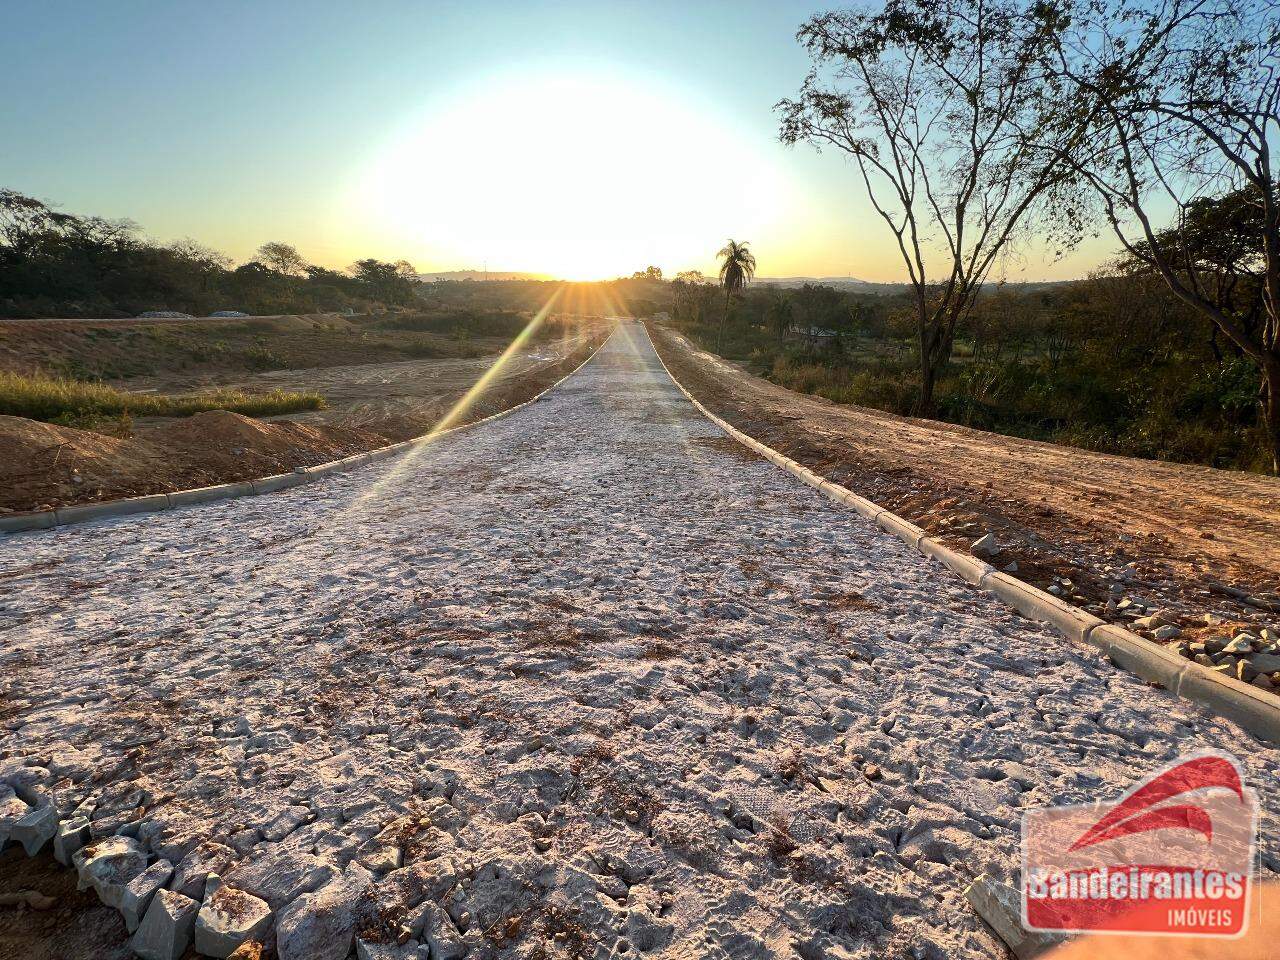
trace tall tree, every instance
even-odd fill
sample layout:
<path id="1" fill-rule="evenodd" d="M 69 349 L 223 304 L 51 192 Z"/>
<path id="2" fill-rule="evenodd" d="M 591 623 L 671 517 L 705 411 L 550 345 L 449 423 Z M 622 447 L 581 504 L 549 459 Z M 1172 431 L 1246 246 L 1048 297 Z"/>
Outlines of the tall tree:
<path id="1" fill-rule="evenodd" d="M 268 242 L 261 245 L 256 252 L 256 257 L 259 262 L 276 272 L 290 276 L 298 276 L 304 274 L 307 264 L 304 259 L 292 245 L 280 242 Z"/>
<path id="2" fill-rule="evenodd" d="M 793 319 L 792 302 L 786 295 L 776 290 L 772 290 L 765 311 L 766 322 L 776 335 L 779 343 L 784 342 L 791 329 Z"/>
<path id="3" fill-rule="evenodd" d="M 1259 368 L 1262 383 L 1260 405 L 1274 470 L 1280 473 L 1280 187 L 1274 150 L 1280 139 L 1280 6 L 1273 0 L 1070 0 L 1070 29 L 1058 37 L 1043 65 L 1052 87 L 1048 129 L 1076 126 L 1082 109 L 1089 111 L 1094 132 L 1089 152 L 1073 152 L 1049 147 L 1091 187 L 1104 220 L 1131 258 L 1161 276 L 1175 295 L 1209 321 Z"/>
<path id="4" fill-rule="evenodd" d="M 1034 125 L 1041 98 L 1037 59 L 1048 39 L 1063 27 L 1049 0 L 886 0 L 878 12 L 835 11 L 814 16 L 801 27 L 796 37 L 810 54 L 814 65 L 797 98 L 780 101 L 781 141 L 833 147 L 852 156 L 871 204 L 893 233 L 913 291 L 921 380 L 918 411 L 927 416 L 934 412 L 934 385 L 950 360 L 956 327 L 965 318 L 994 266 L 1036 214 L 1048 209 L 1053 198 L 1054 215 L 1075 223 L 1066 169 L 1057 155 L 1028 147 L 1022 131 Z M 1079 128 L 1057 128 L 1064 151 L 1077 145 Z"/>
<path id="5" fill-rule="evenodd" d="M 678 318 L 688 319 L 696 323 L 701 323 L 709 302 L 714 296 L 714 288 L 709 280 L 698 270 L 687 270 L 678 272 L 672 283 L 673 307 L 674 315 Z"/>
<path id="6" fill-rule="evenodd" d="M 736 241 L 730 238 L 717 255 L 721 260 L 719 275 L 720 284 L 725 292 L 725 314 L 720 330 L 722 341 L 724 327 L 727 323 L 732 293 L 741 291 L 754 277 L 757 266 L 755 258 L 749 249 L 749 243 Z"/>

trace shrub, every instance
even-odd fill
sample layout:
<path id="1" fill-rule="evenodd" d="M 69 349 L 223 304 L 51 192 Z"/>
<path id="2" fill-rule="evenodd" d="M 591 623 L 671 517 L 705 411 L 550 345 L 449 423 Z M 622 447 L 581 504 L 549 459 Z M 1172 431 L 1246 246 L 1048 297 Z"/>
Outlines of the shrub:
<path id="1" fill-rule="evenodd" d="M 287 362 L 264 344 L 260 343 L 246 349 L 241 354 L 243 361 L 250 369 L 259 370 L 274 370 L 284 368 L 288 366 Z"/>
<path id="2" fill-rule="evenodd" d="M 48 376 L 42 374 L 26 375 L 0 371 L 0 414 L 54 422 L 71 423 L 71 418 L 114 418 L 147 416 L 182 417 L 212 410 L 226 410 L 249 416 L 269 416 L 304 410 L 324 409 L 325 401 L 319 394 L 281 391 L 257 394 L 231 389 L 222 389 L 186 395 L 132 394 L 104 384 Z"/>

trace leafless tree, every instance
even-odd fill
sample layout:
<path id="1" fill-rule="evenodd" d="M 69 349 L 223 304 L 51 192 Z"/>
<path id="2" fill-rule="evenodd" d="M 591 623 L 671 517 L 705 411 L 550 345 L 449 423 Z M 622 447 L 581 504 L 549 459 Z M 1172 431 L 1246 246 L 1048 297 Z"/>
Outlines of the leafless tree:
<path id="1" fill-rule="evenodd" d="M 779 102 L 782 141 L 834 147 L 852 156 L 874 210 L 890 228 L 905 265 L 914 296 L 922 387 L 917 409 L 926 416 L 934 412 L 934 384 L 950 360 L 957 325 L 966 317 L 990 272 L 1032 220 L 1055 199 L 1055 215 L 1075 224 L 1066 168 L 1057 155 L 1032 149 L 1024 134 L 1041 110 L 1039 61 L 1049 37 L 1062 27 L 1052 4 L 1033 0 L 887 0 L 877 13 L 833 12 L 811 17 L 796 35 L 812 56 L 813 67 L 797 99 Z M 1077 131 L 1058 128 L 1063 153 L 1073 148 Z"/>

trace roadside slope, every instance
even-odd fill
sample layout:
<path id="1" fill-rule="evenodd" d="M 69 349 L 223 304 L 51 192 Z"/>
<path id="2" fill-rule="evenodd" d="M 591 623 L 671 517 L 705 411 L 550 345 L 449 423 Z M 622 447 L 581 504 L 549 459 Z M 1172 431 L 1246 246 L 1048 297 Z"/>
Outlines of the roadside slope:
<path id="1" fill-rule="evenodd" d="M 375 364 L 287 372 L 299 383 L 318 373 L 326 392 L 335 394 L 335 405 L 314 415 L 256 419 L 215 410 L 187 418 L 139 421 L 127 439 L 24 418 L 0 416 L 0 447 L 11 454 L 0 460 L 0 514 L 112 500 L 257 478 L 327 462 L 427 433 L 471 390 L 495 360 L 475 361 L 405 361 L 400 364 Z M 541 345 L 538 353 L 515 356 L 472 398 L 457 425 L 474 422 L 526 401 L 563 377 L 589 356 L 602 335 L 598 334 Z"/>
<path id="2" fill-rule="evenodd" d="M 1157 606 L 1171 606 L 1192 619 L 1210 608 L 1227 619 L 1255 619 L 1262 612 L 1211 590 L 1211 583 L 1234 584 L 1253 594 L 1276 590 L 1280 551 L 1280 480 L 1263 476 L 1113 456 L 832 403 L 781 388 L 695 346 L 663 326 L 648 325 L 663 360 L 700 401 L 734 425 L 807 466 L 916 523 L 955 546 L 967 546 L 986 532 L 994 532 L 1003 549 L 992 561 L 1000 568 L 1016 561 L 1018 576 L 1043 588 L 1055 585 L 1063 596 L 1114 620 L 1124 616 L 1115 606 L 1130 598 L 1136 614 Z"/>

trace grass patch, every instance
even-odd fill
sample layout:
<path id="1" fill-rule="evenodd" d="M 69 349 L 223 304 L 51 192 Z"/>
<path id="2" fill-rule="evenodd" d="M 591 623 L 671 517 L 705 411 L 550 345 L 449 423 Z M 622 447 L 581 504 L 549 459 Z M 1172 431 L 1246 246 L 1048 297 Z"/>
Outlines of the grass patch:
<path id="1" fill-rule="evenodd" d="M 305 410 L 324 409 L 325 401 L 319 394 L 280 391 L 258 394 L 232 389 L 222 389 L 186 395 L 139 394 L 122 391 L 108 385 L 40 374 L 29 375 L 0 371 L 0 414 L 45 421 L 82 422 L 94 418 L 113 418 L 149 416 L 184 417 L 212 410 L 225 410 L 255 417 L 276 415 Z"/>

